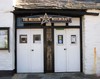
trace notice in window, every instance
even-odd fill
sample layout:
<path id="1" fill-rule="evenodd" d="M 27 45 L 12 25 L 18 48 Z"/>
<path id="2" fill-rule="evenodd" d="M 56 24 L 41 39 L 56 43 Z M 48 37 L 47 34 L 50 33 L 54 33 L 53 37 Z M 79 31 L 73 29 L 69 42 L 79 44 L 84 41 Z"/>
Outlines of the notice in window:
<path id="1" fill-rule="evenodd" d="M 8 30 L 0 30 L 0 49 L 3 49 L 8 48 Z"/>
<path id="2" fill-rule="evenodd" d="M 63 35 L 58 35 L 58 44 L 63 44 Z"/>

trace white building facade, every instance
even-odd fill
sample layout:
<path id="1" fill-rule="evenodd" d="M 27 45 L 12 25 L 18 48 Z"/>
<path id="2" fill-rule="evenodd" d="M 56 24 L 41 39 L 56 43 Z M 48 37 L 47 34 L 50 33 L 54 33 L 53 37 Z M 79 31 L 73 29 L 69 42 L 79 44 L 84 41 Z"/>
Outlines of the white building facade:
<path id="1" fill-rule="evenodd" d="M 78 72 L 88 74 L 95 74 L 100 75 L 100 55 L 99 51 L 100 45 L 99 46 L 100 40 L 99 41 L 100 18 L 100 10 L 98 9 L 93 9 L 81 10 L 83 9 L 78 10 L 68 9 L 69 8 L 63 9 L 58 9 L 60 10 L 54 9 L 37 9 L 31 8 L 31 9 L 24 7 L 20 8 L 16 6 L 15 1 L 11 0 L 10 1 L 6 0 L 4 0 L 0 2 L 0 17 L 1 15 L 0 22 L 1 20 L 0 27 L 0 73 L 2 74 L 25 73 L 38 73 L 61 72 Z"/>
<path id="2" fill-rule="evenodd" d="M 14 16 L 12 12 L 14 9 L 13 5 L 13 1 L 11 0 L 10 1 L 6 0 L 2 0 L 1 2 L 0 0 L 0 6 L 1 4 L 0 9 L 0 17 L 1 17 L 0 21 L 2 21 L 0 24 L 0 26 L 1 24 L 0 29 L 4 30 L 5 29 L 9 29 L 9 38 L 10 36 L 9 45 L 9 50 L 7 49 L 8 50 L 3 50 L 2 48 L 2 44 L 1 44 L 0 45 L 1 48 L 0 53 L 0 68 L 1 74 L 6 71 L 11 73 L 12 75 L 12 72 L 15 68 L 15 64 L 14 66 L 15 60 L 15 55 L 14 50 L 15 52 L 14 36 Z M 2 36 L 1 35 L 0 40 L 3 40 L 5 39 L 2 39 Z M 1 43 L 3 42 L 2 41 L 0 42 Z M 2 31 L 1 32 L 2 34 Z"/>

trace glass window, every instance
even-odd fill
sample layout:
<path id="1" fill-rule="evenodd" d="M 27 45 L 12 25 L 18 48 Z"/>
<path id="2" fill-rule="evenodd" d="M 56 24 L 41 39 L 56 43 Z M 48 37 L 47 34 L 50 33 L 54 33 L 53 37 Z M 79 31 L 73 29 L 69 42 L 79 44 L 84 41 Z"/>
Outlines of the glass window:
<path id="1" fill-rule="evenodd" d="M 41 43 L 41 35 L 33 35 L 33 43 Z"/>
<path id="2" fill-rule="evenodd" d="M 76 35 L 71 35 L 71 44 L 76 44 Z"/>
<path id="3" fill-rule="evenodd" d="M 27 43 L 27 35 L 20 35 L 20 43 Z"/>
<path id="4" fill-rule="evenodd" d="M 66 26 L 66 23 L 54 23 L 54 26 Z"/>
<path id="5" fill-rule="evenodd" d="M 63 44 L 63 35 L 58 35 L 58 44 Z"/>
<path id="6" fill-rule="evenodd" d="M 3 28 L 5 29 L 1 28 L 3 29 L 0 29 L 0 49 L 3 50 L 9 49 L 9 29 Z"/>

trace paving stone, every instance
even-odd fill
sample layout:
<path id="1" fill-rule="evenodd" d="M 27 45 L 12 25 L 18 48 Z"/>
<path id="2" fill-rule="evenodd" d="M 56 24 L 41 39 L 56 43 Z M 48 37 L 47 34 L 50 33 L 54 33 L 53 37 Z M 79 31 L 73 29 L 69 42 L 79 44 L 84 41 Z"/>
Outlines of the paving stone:
<path id="1" fill-rule="evenodd" d="M 45 74 L 16 74 L 12 77 L 0 77 L 0 79 L 100 79 L 100 77 L 98 77 L 95 75 L 86 75 L 82 73 L 47 73 Z"/>
<path id="2" fill-rule="evenodd" d="M 42 77 L 38 75 L 30 74 L 28 76 L 27 74 L 27 79 L 41 79 Z"/>

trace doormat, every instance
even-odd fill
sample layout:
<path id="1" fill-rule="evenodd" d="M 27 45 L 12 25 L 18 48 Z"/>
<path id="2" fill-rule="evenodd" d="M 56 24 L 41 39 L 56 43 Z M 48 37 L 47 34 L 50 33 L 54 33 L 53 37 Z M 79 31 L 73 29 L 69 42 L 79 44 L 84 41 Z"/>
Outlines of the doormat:
<path id="1" fill-rule="evenodd" d="M 28 76 L 27 74 L 27 79 L 41 79 L 42 77 L 38 75 L 30 74 Z"/>

